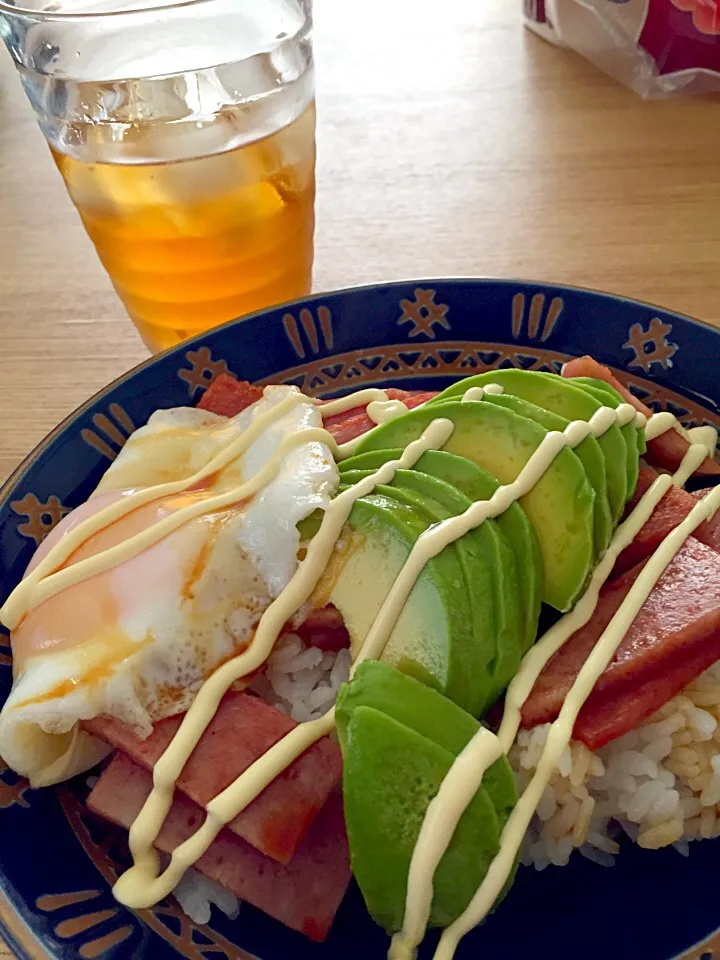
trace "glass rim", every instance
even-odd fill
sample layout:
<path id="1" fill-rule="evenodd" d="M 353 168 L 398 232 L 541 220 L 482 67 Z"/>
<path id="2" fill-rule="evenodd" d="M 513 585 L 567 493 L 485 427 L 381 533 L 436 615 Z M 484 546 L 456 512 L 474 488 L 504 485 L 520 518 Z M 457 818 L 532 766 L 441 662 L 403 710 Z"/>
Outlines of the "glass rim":
<path id="1" fill-rule="evenodd" d="M 12 17 L 24 17 L 47 21 L 53 20 L 66 21 L 75 21 L 102 18 L 109 18 L 171 11 L 183 8 L 203 5 L 215 2 L 218 0 L 175 0 L 169 3 L 160 3 L 151 0 L 136 7 L 94 11 L 88 10 L 84 12 L 71 12 L 56 11 L 49 9 L 35 9 L 11 5 L 4 0 L 0 0 L 0 14 L 5 14 Z"/>

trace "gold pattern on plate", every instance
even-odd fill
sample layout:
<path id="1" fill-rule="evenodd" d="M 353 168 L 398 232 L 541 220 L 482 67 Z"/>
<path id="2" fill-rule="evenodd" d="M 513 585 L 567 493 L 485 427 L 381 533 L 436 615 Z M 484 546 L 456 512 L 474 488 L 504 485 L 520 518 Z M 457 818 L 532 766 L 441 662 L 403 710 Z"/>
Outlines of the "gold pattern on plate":
<path id="1" fill-rule="evenodd" d="M 25 795 L 30 788 L 28 781 L 14 773 L 1 759 L 0 762 L 0 810 L 8 809 L 15 806 L 19 806 L 23 808 L 29 808 L 30 805 Z"/>
<path id="2" fill-rule="evenodd" d="M 672 358 L 679 349 L 677 345 L 668 342 L 667 337 L 672 331 L 672 324 L 664 323 L 658 317 L 654 317 L 645 330 L 640 323 L 635 323 L 629 328 L 627 341 L 623 344 L 622 349 L 633 351 L 633 358 L 626 363 L 628 367 L 639 367 L 649 374 L 652 364 L 657 364 L 665 370 L 672 366 Z"/>
<path id="3" fill-rule="evenodd" d="M 513 368 L 558 373 L 564 363 L 574 358 L 568 354 L 534 345 L 525 346 L 473 341 L 439 341 L 432 343 L 387 345 L 325 357 L 280 372 L 257 382 L 261 386 L 273 383 L 292 383 L 310 395 L 323 398 L 345 389 L 398 380 L 408 381 L 415 377 L 461 377 L 492 370 Z M 656 411 L 669 410 L 687 427 L 706 424 L 720 428 L 720 416 L 709 411 L 707 407 L 669 389 L 663 385 L 638 377 L 627 371 L 610 367 L 613 374 L 644 402 Z"/>
<path id="4" fill-rule="evenodd" d="M 228 365 L 224 359 L 215 360 L 209 348 L 203 345 L 196 350 L 188 350 L 184 356 L 190 366 L 181 368 L 177 372 L 177 376 L 188 384 L 188 392 L 190 399 L 194 399 L 197 393 L 207 388 L 220 374 L 229 373 Z"/>
<path id="5" fill-rule="evenodd" d="M 333 348 L 334 337 L 331 312 L 325 305 L 319 305 L 316 311 L 317 320 L 313 317 L 312 310 L 303 307 L 299 312 L 298 316 L 300 324 L 293 314 L 288 312 L 283 316 L 282 321 L 285 332 L 297 356 L 302 359 L 306 356 L 306 348 L 300 330 L 301 326 L 312 353 L 317 356 L 321 351 L 320 336 L 322 336 L 325 351 Z"/>
<path id="6" fill-rule="evenodd" d="M 4 892 L 0 889 L 0 921 L 4 929 L 8 931 L 15 941 L 23 950 L 30 960 L 50 960 L 50 955 L 35 933 L 27 924 Z"/>
<path id="7" fill-rule="evenodd" d="M 537 293 L 530 299 L 528 307 L 526 296 L 520 292 L 513 296 L 512 304 L 511 327 L 513 338 L 517 340 L 524 334 L 531 340 L 537 340 L 539 335 L 540 342 L 546 341 L 552 333 L 559 318 L 564 308 L 564 300 L 558 296 L 553 297 L 545 311 L 546 296 L 541 293 Z"/>
<path id="8" fill-rule="evenodd" d="M 45 894 L 36 899 L 36 908 L 45 913 L 51 913 L 61 910 L 67 912 L 69 908 L 80 907 L 79 911 L 73 911 L 72 915 L 59 920 L 53 928 L 54 934 L 61 939 L 68 939 L 84 938 L 78 950 L 81 956 L 93 960 L 112 947 L 124 942 L 134 931 L 133 925 L 118 922 L 108 931 L 98 934 L 92 934 L 89 939 L 82 937 L 88 932 L 119 917 L 122 909 L 118 906 L 107 909 L 87 912 L 84 905 L 100 896 L 101 890 L 92 889 L 58 894 Z"/>
<path id="9" fill-rule="evenodd" d="M 436 336 L 434 328 L 435 323 L 447 330 L 452 329 L 446 317 L 449 309 L 448 305 L 435 302 L 436 291 L 432 289 L 423 289 L 419 288 L 414 291 L 414 300 L 402 299 L 399 304 L 402 312 L 396 324 L 401 325 L 408 323 L 413 324 L 407 335 L 411 338 L 422 335 L 434 340 Z"/>
<path id="10" fill-rule="evenodd" d="M 172 946 L 187 960 L 258 960 L 254 956 L 239 947 L 208 926 L 199 926 L 189 919 L 171 897 L 149 910 L 134 911 L 135 915 Z M 112 854 L 112 850 L 127 847 L 127 832 L 104 823 L 100 839 L 95 839 L 88 827 L 91 822 L 100 822 L 87 811 L 79 797 L 65 784 L 58 788 L 60 803 L 72 829 L 76 835 L 85 852 L 109 885 L 114 883 L 121 869 Z M 120 919 L 126 920 L 132 913 L 124 910 Z M 164 922 L 164 918 L 171 920 L 171 926 Z M 197 942 L 196 933 L 204 942 Z"/>
<path id="11" fill-rule="evenodd" d="M 570 355 L 536 347 L 512 347 L 494 343 L 447 341 L 428 344 L 406 343 L 341 354 L 317 360 L 273 375 L 260 383 L 293 382 L 312 395 L 323 396 L 350 386 L 432 376 L 463 376 L 485 370 L 515 368 L 557 372 Z M 151 910 L 137 911 L 137 916 L 188 960 L 257 960 L 209 927 L 199 927 L 187 918 L 173 900 L 164 901 Z M 118 916 L 118 925 L 107 933 L 83 944 L 78 950 L 83 957 L 93 960 L 130 936 L 134 928 L 126 922 L 131 913 L 123 910 L 87 911 L 85 904 L 99 896 L 101 891 L 79 891 L 61 894 L 47 894 L 37 899 L 38 909 L 48 912 L 77 905 L 83 909 L 69 921 L 61 920 L 63 935 L 78 935 Z M 87 824 L 93 819 L 80 799 L 67 784 L 58 788 L 59 801 L 72 829 L 85 852 L 109 885 L 115 881 L 120 868 L 110 851 L 126 845 L 126 833 L 107 824 L 101 840 L 94 840 Z M 703 422 L 720 428 L 720 418 L 699 404 L 658 384 L 613 368 L 615 376 L 655 410 L 671 409 L 687 427 Z M 228 368 L 224 361 L 214 361 L 206 347 L 185 354 L 196 369 L 177 372 L 188 383 L 191 396 Z M 33 960 L 47 960 L 49 955 L 0 891 L 0 919 Z M 4 782 L 0 764 L 0 807 L 16 804 L 27 806 L 24 794 L 29 786 L 21 780 L 9 785 Z M 49 512 L 48 504 L 58 511 L 66 511 L 55 497 L 43 505 L 31 494 L 14 505 L 31 520 L 38 512 Z M 720 931 L 682 954 L 682 960 L 702 960 L 720 948 Z M 535 308 L 533 327 L 543 340 L 550 314 L 550 307 L 543 322 L 542 305 Z M 515 308 L 524 323 L 524 306 Z M 40 529 L 35 532 L 42 539 L 48 529 Z M 561 308 L 554 309 L 555 323 Z M 172 930 L 163 920 L 172 919 Z M 30 511 L 24 510 L 28 502 L 33 503 Z M 193 938 L 200 933 L 203 943 Z"/>
<path id="12" fill-rule="evenodd" d="M 130 925 L 125 925 L 114 930 L 96 939 L 83 944 L 79 949 L 79 955 L 88 960 L 94 960 L 113 947 L 118 945 L 126 940 L 133 932 L 133 927 Z"/>
<path id="13" fill-rule="evenodd" d="M 101 895 L 100 889 L 91 889 L 59 894 L 45 894 L 37 898 L 36 903 L 36 907 L 43 912 L 50 913 L 79 903 L 83 903 L 96 898 Z"/>
<path id="14" fill-rule="evenodd" d="M 45 503 L 41 502 L 34 493 L 28 493 L 21 500 L 11 501 L 10 506 L 14 513 L 25 518 L 26 522 L 18 526 L 18 531 L 22 536 L 34 540 L 37 547 L 59 521 L 69 512 L 71 508 L 64 506 L 56 495 L 51 495 Z"/>
<path id="15" fill-rule="evenodd" d="M 720 955 L 720 931 L 717 931 L 700 943 L 675 956 L 674 960 L 716 960 Z"/>
<path id="16" fill-rule="evenodd" d="M 258 382 L 260 386 L 275 383 L 293 383 L 310 395 L 321 397 L 345 388 L 417 377 L 462 377 L 487 370 L 518 367 L 523 369 L 558 372 L 563 362 L 571 358 L 567 355 L 534 347 L 523 348 L 501 344 L 470 341 L 437 341 L 432 343 L 406 343 L 380 346 L 322 358 L 279 372 Z"/>
<path id="17" fill-rule="evenodd" d="M 81 432 L 82 439 L 97 452 L 112 462 L 135 429 L 134 423 L 122 406 L 114 402 L 109 405 L 107 414 L 97 412 L 92 419 L 95 429 L 84 428 Z"/>
<path id="18" fill-rule="evenodd" d="M 68 919 L 60 922 L 55 926 L 54 930 L 57 936 L 64 939 L 71 939 L 115 917 L 120 912 L 116 909 L 111 909 L 103 910 Z"/>
<path id="19" fill-rule="evenodd" d="M 10 636 L 2 626 L 0 626 L 0 668 L 5 667 L 12 667 L 12 654 Z"/>

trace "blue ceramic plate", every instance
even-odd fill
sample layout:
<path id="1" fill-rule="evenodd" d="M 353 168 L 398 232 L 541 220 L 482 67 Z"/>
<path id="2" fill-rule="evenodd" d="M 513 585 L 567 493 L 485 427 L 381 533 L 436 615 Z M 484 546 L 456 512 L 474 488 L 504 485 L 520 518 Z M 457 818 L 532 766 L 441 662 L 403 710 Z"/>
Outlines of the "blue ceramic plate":
<path id="1" fill-rule="evenodd" d="M 500 366 L 556 371 L 567 358 L 587 353 L 612 366 L 620 378 L 654 409 L 669 409 L 688 426 L 703 422 L 720 425 L 715 398 L 720 395 L 720 372 L 712 359 L 720 356 L 720 334 L 707 326 L 641 303 L 587 291 L 531 283 L 472 280 L 427 280 L 358 288 L 312 298 L 235 322 L 149 361 L 99 393 L 63 423 L 33 453 L 0 492 L 0 602 L 17 582 L 37 545 L 63 514 L 86 499 L 130 432 L 157 408 L 194 404 L 219 372 L 229 371 L 246 380 L 291 383 L 322 398 L 370 384 L 440 389 L 459 377 Z M 201 960 L 338 960 L 380 960 L 385 957 L 386 938 L 367 916 L 357 889 L 347 896 L 327 943 L 317 947 L 244 904 L 237 922 L 216 918 L 212 928 L 196 928 L 171 902 L 134 915 L 113 901 L 109 884 L 128 860 L 123 835 L 88 815 L 83 806 L 84 780 L 35 793 L 0 765 L 0 913 L 5 935 L 22 958 L 170 960 L 179 956 Z M 522 867 L 511 893 L 487 923 L 464 941 L 457 960 L 481 955 L 515 960 L 532 956 L 602 960 L 612 955 L 640 960 L 664 960 L 679 955 L 710 960 L 720 913 L 716 881 L 720 842 L 694 843 L 689 859 L 673 851 L 648 852 L 629 846 L 610 871 L 577 857 L 565 869 L 551 868 L 540 874 Z M 0 702 L 11 688 L 11 658 L 6 635 L 0 638 Z"/>

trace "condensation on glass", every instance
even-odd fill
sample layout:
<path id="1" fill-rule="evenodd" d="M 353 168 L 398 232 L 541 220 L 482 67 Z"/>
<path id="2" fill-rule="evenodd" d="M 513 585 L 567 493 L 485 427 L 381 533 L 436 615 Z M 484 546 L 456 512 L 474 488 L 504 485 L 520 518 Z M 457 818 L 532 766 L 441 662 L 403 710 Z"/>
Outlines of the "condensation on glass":
<path id="1" fill-rule="evenodd" d="M 310 0 L 200 0 L 149 7 L 134 0 L 63 0 L 22 9 L 0 2 L 0 32 L 20 72 L 22 81 L 70 194 L 122 301 L 150 349 L 161 349 L 226 320 L 310 292 L 313 253 L 315 142 L 315 121 Z"/>

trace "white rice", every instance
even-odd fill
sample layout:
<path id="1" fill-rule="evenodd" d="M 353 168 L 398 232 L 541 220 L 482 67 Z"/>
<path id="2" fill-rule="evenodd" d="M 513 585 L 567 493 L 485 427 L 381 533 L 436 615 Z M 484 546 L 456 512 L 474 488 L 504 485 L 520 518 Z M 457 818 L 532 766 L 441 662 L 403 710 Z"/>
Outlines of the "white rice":
<path id="1" fill-rule="evenodd" d="M 619 850 L 618 838 L 621 830 L 643 848 L 656 849 L 673 844 L 680 855 L 689 855 L 689 841 L 720 836 L 720 662 L 701 675 L 638 728 L 594 753 L 576 740 L 567 748 L 540 802 L 523 847 L 522 861 L 541 870 L 550 864 L 565 865 L 574 851 L 602 865 L 611 866 Z M 549 725 L 521 731 L 509 755 L 522 790 L 536 768 L 546 739 Z"/>
<path id="2" fill-rule="evenodd" d="M 339 688 L 349 677 L 351 659 L 349 650 L 342 650 L 337 653 L 325 653 L 314 647 L 306 647 L 299 636 L 291 633 L 282 638 L 276 646 L 263 671 L 254 680 L 250 688 L 269 703 L 298 722 L 315 719 L 323 715 L 334 704 Z M 212 904 L 216 906 L 231 919 L 236 919 L 240 906 L 240 901 L 218 884 L 208 879 L 195 870 L 189 870 L 173 892 L 182 910 L 196 923 L 205 924 L 210 921 Z"/>
<path id="3" fill-rule="evenodd" d="M 291 633 L 281 638 L 267 662 L 264 672 L 256 677 L 250 689 L 259 694 L 265 700 L 299 723 L 320 718 L 334 703 L 341 684 L 348 681 L 351 663 L 350 650 L 325 653 L 315 647 L 306 647 L 298 634 Z"/>
<path id="4" fill-rule="evenodd" d="M 211 918 L 211 907 L 215 904 L 229 919 L 236 920 L 240 907 L 240 901 L 221 886 L 193 869 L 189 869 L 175 888 L 173 893 L 184 913 L 197 924 L 208 924 Z"/>

